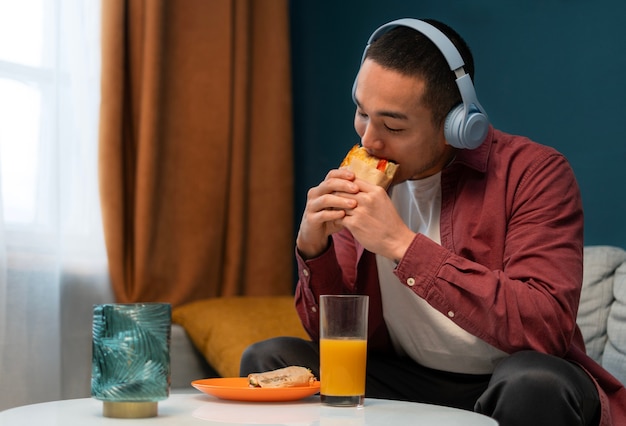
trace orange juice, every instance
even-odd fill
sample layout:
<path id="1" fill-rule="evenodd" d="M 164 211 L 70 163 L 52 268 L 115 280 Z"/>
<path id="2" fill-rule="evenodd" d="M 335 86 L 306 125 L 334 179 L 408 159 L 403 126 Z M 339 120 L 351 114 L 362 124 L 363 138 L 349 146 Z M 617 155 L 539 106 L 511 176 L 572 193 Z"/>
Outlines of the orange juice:
<path id="1" fill-rule="evenodd" d="M 334 396 L 363 396 L 365 393 L 365 384 L 367 341 L 359 339 L 320 339 L 320 378 L 321 384 L 320 393 L 323 395 Z"/>

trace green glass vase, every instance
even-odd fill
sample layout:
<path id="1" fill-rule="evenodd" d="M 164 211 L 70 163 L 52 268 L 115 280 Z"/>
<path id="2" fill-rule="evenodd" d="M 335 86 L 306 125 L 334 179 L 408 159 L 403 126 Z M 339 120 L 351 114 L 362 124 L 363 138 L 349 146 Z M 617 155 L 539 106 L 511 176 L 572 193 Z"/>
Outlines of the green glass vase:
<path id="1" fill-rule="evenodd" d="M 91 396 L 104 402 L 103 413 L 105 417 L 133 418 L 157 416 L 157 402 L 168 398 L 170 386 L 170 357 L 171 305 L 164 303 L 138 303 L 134 304 L 110 304 L 94 305 L 93 322 Z"/>

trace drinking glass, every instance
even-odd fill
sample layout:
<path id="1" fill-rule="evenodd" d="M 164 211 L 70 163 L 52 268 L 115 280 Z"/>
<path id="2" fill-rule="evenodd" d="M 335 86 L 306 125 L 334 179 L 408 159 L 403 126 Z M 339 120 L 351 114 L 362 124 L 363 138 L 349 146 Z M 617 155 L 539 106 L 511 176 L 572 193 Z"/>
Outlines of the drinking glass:
<path id="1" fill-rule="evenodd" d="M 365 295 L 321 295 L 320 300 L 320 393 L 322 403 L 334 406 L 362 406 L 364 402 L 366 374 L 367 342 L 367 332 L 369 297 Z"/>

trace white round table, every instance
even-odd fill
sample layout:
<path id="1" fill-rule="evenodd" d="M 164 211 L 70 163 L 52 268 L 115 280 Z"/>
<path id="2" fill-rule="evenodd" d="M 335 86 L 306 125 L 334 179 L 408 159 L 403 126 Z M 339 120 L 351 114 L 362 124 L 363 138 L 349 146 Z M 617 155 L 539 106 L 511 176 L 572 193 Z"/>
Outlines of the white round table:
<path id="1" fill-rule="evenodd" d="M 102 402 L 91 398 L 56 401 L 22 406 L 0 412 L 0 426 L 34 426 L 38 425 L 55 426 L 83 426 L 133 424 L 204 425 L 209 426 L 234 424 L 245 425 L 281 425 L 300 426 L 309 425 L 332 426 L 362 426 L 369 425 L 392 426 L 412 425 L 463 426 L 497 426 L 497 422 L 485 416 L 462 410 L 432 405 L 388 400 L 366 399 L 364 407 L 360 408 L 344 407 L 329 407 L 321 404 L 318 395 L 294 402 L 242 402 L 221 400 L 201 393 L 173 394 L 166 400 L 159 402 L 158 417 L 139 419 L 118 419 L 102 417 Z"/>

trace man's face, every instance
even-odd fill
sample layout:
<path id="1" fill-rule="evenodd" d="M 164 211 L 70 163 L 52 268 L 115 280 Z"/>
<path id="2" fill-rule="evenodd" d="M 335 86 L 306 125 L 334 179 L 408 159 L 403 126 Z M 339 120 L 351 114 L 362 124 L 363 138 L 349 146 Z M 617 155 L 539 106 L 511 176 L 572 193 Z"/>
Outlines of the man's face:
<path id="1" fill-rule="evenodd" d="M 431 118 L 431 111 L 423 104 L 422 99 L 425 89 L 424 79 L 402 75 L 395 71 L 384 68 L 372 60 L 366 59 L 362 65 L 358 76 L 355 97 L 357 104 L 354 126 L 363 146 L 373 155 L 394 161 L 400 165 L 393 183 L 397 183 L 410 179 L 421 179 L 437 173 L 450 161 L 454 154 L 454 148 L 447 144 L 444 137 L 443 126 L 435 126 Z"/>

